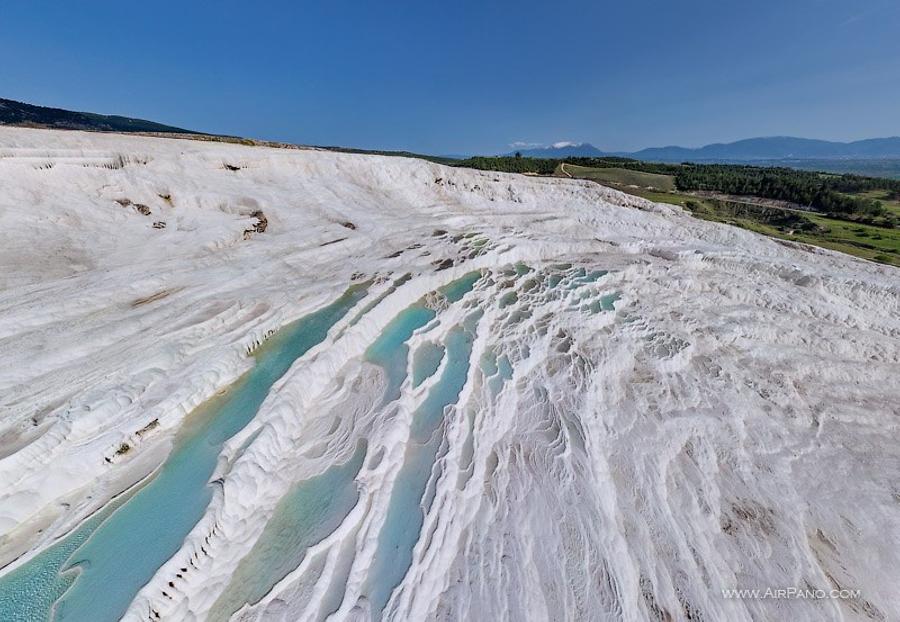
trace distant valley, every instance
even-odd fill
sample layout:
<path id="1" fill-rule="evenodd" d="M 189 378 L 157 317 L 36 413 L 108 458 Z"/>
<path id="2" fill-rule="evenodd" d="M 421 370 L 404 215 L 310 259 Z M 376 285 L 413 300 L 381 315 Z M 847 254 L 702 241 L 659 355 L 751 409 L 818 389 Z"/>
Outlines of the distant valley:
<path id="1" fill-rule="evenodd" d="M 900 137 L 878 138 L 856 141 L 847 143 L 790 137 L 767 137 L 746 139 L 731 143 L 718 143 L 696 148 L 673 146 L 645 149 L 634 152 L 624 152 L 604 151 L 589 143 L 568 143 L 517 151 L 522 157 L 543 158 L 591 157 L 626 157 L 645 161 L 666 162 L 725 163 L 746 163 L 761 166 L 784 166 L 806 170 L 818 170 L 840 173 L 849 173 L 900 178 Z"/>

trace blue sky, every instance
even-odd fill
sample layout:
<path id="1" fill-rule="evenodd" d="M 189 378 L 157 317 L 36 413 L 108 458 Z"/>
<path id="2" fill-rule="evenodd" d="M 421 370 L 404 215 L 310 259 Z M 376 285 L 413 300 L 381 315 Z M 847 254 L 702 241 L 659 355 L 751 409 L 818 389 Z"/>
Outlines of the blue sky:
<path id="1" fill-rule="evenodd" d="M 430 153 L 498 153 L 517 142 L 587 141 L 607 150 L 626 150 L 671 144 L 693 146 L 754 136 L 787 135 L 843 140 L 900 134 L 900 3 L 895 0 L 670 0 L 503 2 L 458 0 L 454 2 L 244 1 L 69 2 L 4 0 L 0 8 L 0 96 L 60 107 L 140 117 L 206 131 L 313 144 L 411 150 Z"/>

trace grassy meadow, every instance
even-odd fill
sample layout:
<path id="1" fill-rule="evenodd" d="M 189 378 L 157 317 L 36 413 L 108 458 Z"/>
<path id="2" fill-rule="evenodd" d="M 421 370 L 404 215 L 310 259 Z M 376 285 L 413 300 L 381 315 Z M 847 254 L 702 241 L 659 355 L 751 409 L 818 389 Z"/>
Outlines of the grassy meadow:
<path id="1" fill-rule="evenodd" d="M 876 226 L 832 218 L 814 213 L 760 206 L 737 201 L 703 198 L 676 190 L 673 176 L 616 168 L 593 168 L 560 163 L 556 175 L 587 179 L 656 202 L 678 205 L 688 210 L 696 217 L 741 227 L 759 233 L 782 239 L 795 241 L 826 248 L 882 263 L 900 266 L 900 229 Z M 890 199 L 891 193 L 886 190 L 873 190 L 852 195 L 880 201 L 890 211 L 900 215 L 900 201 Z"/>

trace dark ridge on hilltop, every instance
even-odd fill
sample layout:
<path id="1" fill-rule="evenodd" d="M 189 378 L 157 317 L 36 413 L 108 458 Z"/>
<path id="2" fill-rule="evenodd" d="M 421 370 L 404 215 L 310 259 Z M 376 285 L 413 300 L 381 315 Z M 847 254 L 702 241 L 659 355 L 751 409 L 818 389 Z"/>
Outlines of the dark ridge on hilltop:
<path id="1" fill-rule="evenodd" d="M 37 128 L 116 132 L 143 132 L 189 134 L 197 134 L 197 132 L 145 120 L 120 116 L 71 111 L 62 109 L 38 106 L 12 100 L 0 98 L 0 125 Z"/>

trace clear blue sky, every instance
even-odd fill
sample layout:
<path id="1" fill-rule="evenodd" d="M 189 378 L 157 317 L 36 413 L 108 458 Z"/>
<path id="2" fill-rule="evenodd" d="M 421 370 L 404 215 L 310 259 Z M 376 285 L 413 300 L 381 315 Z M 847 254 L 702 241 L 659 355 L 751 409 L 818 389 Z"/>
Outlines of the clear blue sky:
<path id="1" fill-rule="evenodd" d="M 900 3 L 896 0 L 730 0 L 509 1 L 265 1 L 169 2 L 4 0 L 0 6 L 0 96 L 60 107 L 140 117 L 206 131 L 314 144 L 412 150 L 431 153 L 497 153 L 515 142 L 588 141 L 611 151 L 676 144 L 687 146 L 765 135 L 791 135 L 842 140 L 900 134 Z"/>

